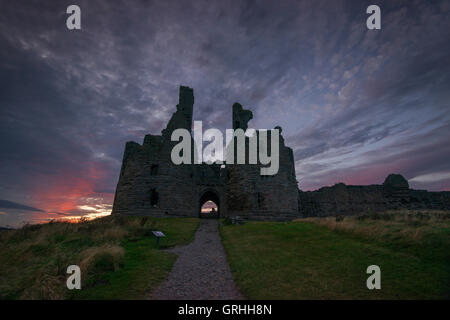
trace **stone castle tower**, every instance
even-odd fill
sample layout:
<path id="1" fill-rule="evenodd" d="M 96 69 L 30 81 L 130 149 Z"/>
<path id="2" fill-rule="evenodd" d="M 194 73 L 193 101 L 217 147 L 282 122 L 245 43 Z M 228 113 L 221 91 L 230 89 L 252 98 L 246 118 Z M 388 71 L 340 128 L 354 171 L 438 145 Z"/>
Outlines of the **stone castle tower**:
<path id="1" fill-rule="evenodd" d="M 218 205 L 218 215 L 222 217 L 231 216 L 239 216 L 251 219 L 268 220 L 288 220 L 298 216 L 298 190 L 292 149 L 286 146 L 279 127 L 280 134 L 279 147 L 279 169 L 277 174 L 270 176 L 260 176 L 261 163 L 248 164 L 248 154 L 246 156 L 246 164 L 185 164 L 175 165 L 171 160 L 171 150 L 178 142 L 171 142 L 171 134 L 175 129 L 184 128 L 191 132 L 192 158 L 195 149 L 191 131 L 194 100 L 193 89 L 181 86 L 179 94 L 179 102 L 175 111 L 161 135 L 146 135 L 142 145 L 135 142 L 126 143 L 119 179 L 116 190 L 112 214 L 160 216 L 180 216 L 201 217 L 201 206 L 210 199 Z M 233 129 L 246 129 L 253 116 L 251 111 L 243 109 L 240 104 L 236 103 L 232 107 L 233 117 Z M 249 138 L 246 136 L 246 149 L 248 153 Z"/>

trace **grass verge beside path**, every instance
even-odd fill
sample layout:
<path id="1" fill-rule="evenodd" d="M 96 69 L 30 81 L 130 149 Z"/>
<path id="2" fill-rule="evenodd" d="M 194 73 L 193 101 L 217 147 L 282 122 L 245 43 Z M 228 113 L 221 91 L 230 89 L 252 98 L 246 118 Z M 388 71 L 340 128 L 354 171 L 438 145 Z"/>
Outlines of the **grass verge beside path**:
<path id="1" fill-rule="evenodd" d="M 389 213 L 384 216 L 365 216 L 358 218 L 347 218 L 337 223 L 335 218 L 302 220 L 286 223 L 252 222 L 242 225 L 222 225 L 220 230 L 232 272 L 241 291 L 250 299 L 450 299 L 450 221 L 446 215 L 428 219 L 418 215 L 405 214 L 404 216 Z M 366 272 L 367 267 L 374 264 L 381 267 L 381 290 L 367 290 L 366 281 L 369 276 Z"/>
<path id="2" fill-rule="evenodd" d="M 26 226 L 17 230 L 1 231 L 0 236 L 0 299 L 144 299 L 162 281 L 168 276 L 177 256 L 157 249 L 155 239 L 152 234 L 151 230 L 161 230 L 167 236 L 160 241 L 160 248 L 187 244 L 193 240 L 195 232 L 199 224 L 199 219 L 189 218 L 157 218 L 110 216 L 103 218 L 74 224 L 57 222 L 47 224 Z M 73 264 L 81 267 L 82 290 L 70 290 L 66 289 L 66 267 Z"/>

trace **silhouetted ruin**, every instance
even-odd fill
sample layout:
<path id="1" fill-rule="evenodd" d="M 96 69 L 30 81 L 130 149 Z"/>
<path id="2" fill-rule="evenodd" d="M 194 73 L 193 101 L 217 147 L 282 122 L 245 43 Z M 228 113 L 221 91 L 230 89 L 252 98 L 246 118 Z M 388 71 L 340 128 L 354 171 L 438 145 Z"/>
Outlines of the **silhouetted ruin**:
<path id="1" fill-rule="evenodd" d="M 400 175 L 390 174 L 382 185 L 350 186 L 341 183 L 314 191 L 304 192 L 298 189 L 295 172 L 295 165 L 292 148 L 285 146 L 280 127 L 274 127 L 280 131 L 279 142 L 279 170 L 277 174 L 264 176 L 260 174 L 261 164 L 249 164 L 248 152 L 249 138 L 245 138 L 246 164 L 185 164 L 175 165 L 171 160 L 171 150 L 178 142 L 171 141 L 171 136 L 174 130 L 181 128 L 191 131 L 192 163 L 196 149 L 191 130 L 192 126 L 194 98 L 193 89 L 181 86 L 179 94 L 179 104 L 161 135 L 146 135 L 142 145 L 135 142 L 126 143 L 120 175 L 116 190 L 112 214 L 162 216 L 180 216 L 201 217 L 201 206 L 208 201 L 213 201 L 218 207 L 217 216 L 226 217 L 239 216 L 243 218 L 262 220 L 289 220 L 299 217 L 349 215 L 400 209 L 427 209 L 450 210 L 450 192 L 432 192 L 410 189 L 407 180 Z M 248 123 L 253 117 L 252 111 L 244 109 L 238 102 L 232 106 L 232 129 L 248 129 Z M 261 133 L 257 129 L 256 136 Z"/>
<path id="2" fill-rule="evenodd" d="M 356 215 L 371 212 L 382 212 L 388 210 L 398 210 L 402 209 L 417 210 L 429 209 L 434 210 L 450 210 L 450 192 L 429 192 L 425 190 L 418 190 L 410 189 L 408 182 L 404 177 L 398 174 L 390 174 L 385 180 L 382 185 L 357 186 L 340 183 L 330 187 L 323 187 L 318 190 L 314 191 L 303 192 L 299 190 L 299 212 L 302 217 L 307 217 L 343 215 Z"/>
<path id="3" fill-rule="evenodd" d="M 113 207 L 112 214 L 164 216 L 186 216 L 197 217 L 201 216 L 201 206 L 209 200 L 215 202 L 218 207 L 217 215 L 222 217 L 233 216 L 265 220 L 288 220 L 298 216 L 298 190 L 292 149 L 285 146 L 280 127 L 276 127 L 280 131 L 279 144 L 279 170 L 277 174 L 269 176 L 260 175 L 261 164 L 248 164 L 248 148 L 246 150 L 246 164 L 185 164 L 175 165 L 171 160 L 171 150 L 178 142 L 171 141 L 172 132 L 176 129 L 183 128 L 191 132 L 193 157 L 195 149 L 191 130 L 194 100 L 193 89 L 181 86 L 177 108 L 161 135 L 146 135 L 142 145 L 135 142 L 127 142 Z M 246 129 L 253 116 L 251 110 L 246 110 L 236 102 L 232 107 L 233 129 Z M 249 138 L 245 137 L 245 143 L 248 147 Z"/>

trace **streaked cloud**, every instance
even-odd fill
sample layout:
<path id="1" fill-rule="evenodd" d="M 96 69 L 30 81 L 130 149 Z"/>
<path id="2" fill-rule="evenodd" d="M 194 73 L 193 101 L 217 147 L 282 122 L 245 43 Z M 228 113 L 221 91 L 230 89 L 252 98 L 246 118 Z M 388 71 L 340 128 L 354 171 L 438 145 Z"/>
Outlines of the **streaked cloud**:
<path id="1" fill-rule="evenodd" d="M 40 212 L 44 212 L 43 210 L 28 206 L 10 201 L 4 200 L 0 200 L 0 208 L 3 209 L 11 209 L 29 211 Z"/>
<path id="2" fill-rule="evenodd" d="M 59 216 L 81 216 L 110 210 L 125 142 L 131 140 L 141 142 L 146 133 L 159 134 L 175 109 L 179 84 L 191 86 L 195 91 L 194 120 L 203 120 L 205 128 L 216 127 L 222 130 L 231 126 L 231 106 L 236 101 L 253 110 L 254 118 L 249 124 L 256 128 L 272 128 L 280 124 L 287 143 L 294 149 L 299 187 L 308 190 L 339 182 L 362 184 L 380 183 L 391 172 L 404 174 L 413 187 L 435 190 L 450 190 L 450 178 L 435 179 L 450 171 L 449 155 L 450 45 L 449 7 L 446 1 L 379 1 L 382 12 L 382 31 L 368 31 L 365 25 L 367 1 L 209 1 L 205 3 L 197 1 L 80 1 L 76 3 L 82 8 L 82 32 L 70 32 L 65 27 L 65 4 L 53 1 L 16 1 L 5 4 L 0 12 L 0 142 L 3 150 L 0 159 L 0 198 L 42 209 L 44 213 L 31 213 L 33 221 Z M 16 221 L 31 215 L 23 211 Z"/>

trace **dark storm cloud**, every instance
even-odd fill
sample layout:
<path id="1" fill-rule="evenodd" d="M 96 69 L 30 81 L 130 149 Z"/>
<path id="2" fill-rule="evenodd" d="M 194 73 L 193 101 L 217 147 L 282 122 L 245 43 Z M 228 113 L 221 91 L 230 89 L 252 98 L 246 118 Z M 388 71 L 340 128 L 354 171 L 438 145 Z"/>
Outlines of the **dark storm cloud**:
<path id="1" fill-rule="evenodd" d="M 189 85 L 195 89 L 194 119 L 204 121 L 204 127 L 228 128 L 231 123 L 231 105 L 236 101 L 253 110 L 254 118 L 249 125 L 259 128 L 281 125 L 288 144 L 294 148 L 300 187 L 308 189 L 342 180 L 357 181 L 363 170 L 366 183 L 378 183 L 385 171 L 377 169 L 379 164 L 402 163 L 397 167 L 385 166 L 386 170 L 397 170 L 424 187 L 449 188 L 450 184 L 430 182 L 436 172 L 450 172 L 450 164 L 445 162 L 447 137 L 445 130 L 449 120 L 450 82 L 449 6 L 445 2 L 411 1 L 378 1 L 382 11 L 382 31 L 368 31 L 365 25 L 367 1 L 75 1 L 82 9 L 82 31 L 68 31 L 65 25 L 67 1 L 3 1 L 0 13 L 0 142 L 3 150 L 0 159 L 0 197 L 20 203 L 30 203 L 51 212 L 74 215 L 83 213 L 79 206 L 92 201 L 111 201 L 118 175 L 125 141 L 134 140 L 140 143 L 146 133 L 159 134 L 175 109 L 179 85 Z"/>
<path id="2" fill-rule="evenodd" d="M 382 150 L 377 149 L 361 153 L 358 157 L 358 161 L 354 162 L 349 166 L 340 165 L 332 160 L 325 164 L 320 164 L 312 162 L 307 162 L 303 169 L 310 172 L 308 183 L 316 189 L 324 185 L 323 181 L 330 181 L 325 185 L 329 185 L 340 182 L 345 182 L 351 184 L 365 184 L 382 183 L 385 177 L 392 172 L 401 172 L 407 179 L 411 179 L 410 184 L 413 188 L 438 190 L 442 190 L 447 188 L 450 182 L 450 176 L 448 176 L 448 160 L 450 156 L 450 144 L 443 137 L 450 132 L 450 122 L 436 128 L 425 134 L 411 136 L 402 141 L 397 142 L 383 146 Z M 431 173 L 438 173 L 434 180 L 427 180 L 423 181 L 420 177 L 425 176 Z M 419 179 L 412 179 L 417 176 Z M 434 166 L 429 166 L 431 162 Z"/>
<path id="3" fill-rule="evenodd" d="M 449 26 L 448 7 L 415 2 L 413 6 L 402 7 L 383 15 L 383 31 L 375 38 L 370 38 L 368 33 L 360 39 L 358 50 L 350 50 L 345 44 L 333 52 L 339 62 L 336 68 L 342 76 L 339 90 L 333 95 L 328 90 L 323 114 L 288 139 L 294 146 L 301 186 L 308 189 L 341 181 L 367 183 L 379 182 L 393 169 L 413 180 L 423 174 L 437 172 L 436 181 L 429 181 L 421 185 L 434 190 L 449 189 L 449 179 L 442 179 L 450 170 L 447 152 L 448 138 L 450 70 Z M 389 166 L 401 160 L 401 166 Z M 370 155 L 363 150 L 373 149 Z M 314 168 L 320 167 L 319 171 L 310 171 Z M 386 170 L 381 170 L 378 166 L 383 166 Z M 442 128 L 437 132 L 436 127 Z"/>
<path id="4" fill-rule="evenodd" d="M 28 211 L 43 212 L 45 212 L 43 210 L 35 208 L 21 204 L 5 200 L 0 200 L 0 209 L 11 209 Z"/>

